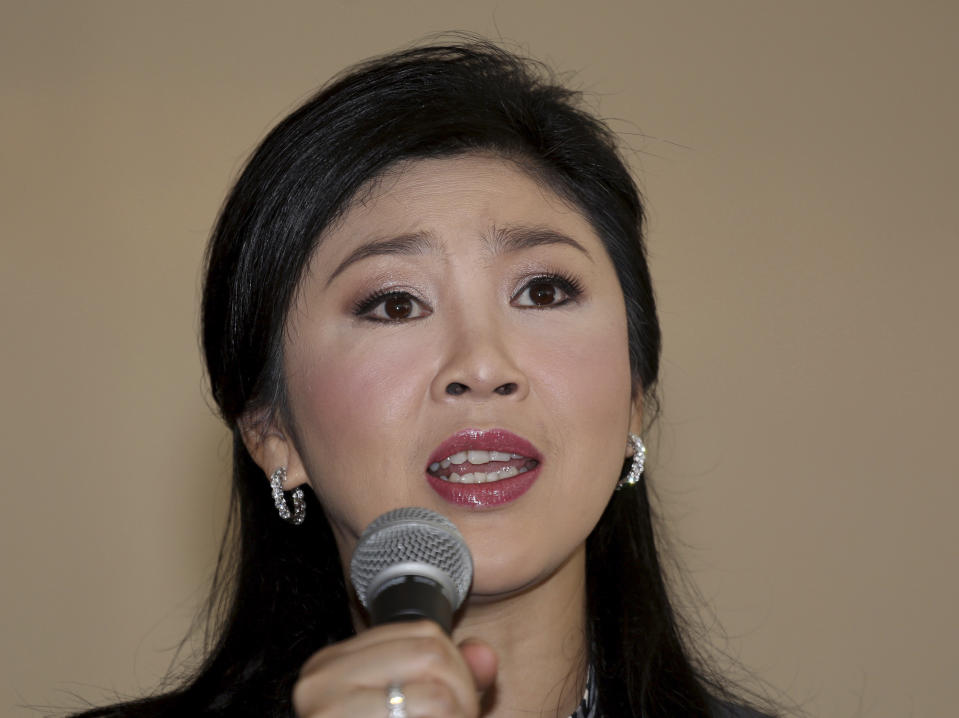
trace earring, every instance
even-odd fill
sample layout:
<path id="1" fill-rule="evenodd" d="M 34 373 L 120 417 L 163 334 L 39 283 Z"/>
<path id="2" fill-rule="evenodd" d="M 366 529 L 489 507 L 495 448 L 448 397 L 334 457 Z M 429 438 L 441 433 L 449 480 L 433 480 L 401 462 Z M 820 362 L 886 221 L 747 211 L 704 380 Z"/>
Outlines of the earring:
<path id="1" fill-rule="evenodd" d="M 306 509 L 303 490 L 299 486 L 292 492 L 293 512 L 287 505 L 284 495 L 283 485 L 287 476 L 286 466 L 279 466 L 270 477 L 270 482 L 275 506 L 281 518 L 295 525 L 303 524 Z"/>
<path id="2" fill-rule="evenodd" d="M 621 489 L 626 486 L 631 486 L 636 484 L 640 479 L 644 470 L 646 455 L 646 448 L 642 440 L 638 435 L 630 433 L 627 440 L 629 445 L 633 448 L 633 454 L 631 464 L 625 477 L 619 481 L 616 488 Z"/>

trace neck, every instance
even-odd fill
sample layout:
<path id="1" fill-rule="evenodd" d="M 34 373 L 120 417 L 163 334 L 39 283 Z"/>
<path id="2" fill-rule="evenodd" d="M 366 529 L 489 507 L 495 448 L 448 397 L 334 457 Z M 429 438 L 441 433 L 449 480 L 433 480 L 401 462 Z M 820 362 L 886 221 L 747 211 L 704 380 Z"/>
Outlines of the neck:
<path id="1" fill-rule="evenodd" d="M 482 639 L 493 647 L 499 659 L 499 668 L 495 685 L 485 696 L 482 714 L 484 718 L 500 718 L 542 716 L 565 718 L 575 710 L 582 698 L 589 661 L 589 652 L 586 621 L 585 546 L 581 547 L 550 575 L 533 586 L 503 599 L 470 599 L 454 631 L 455 643 L 469 637 Z"/>

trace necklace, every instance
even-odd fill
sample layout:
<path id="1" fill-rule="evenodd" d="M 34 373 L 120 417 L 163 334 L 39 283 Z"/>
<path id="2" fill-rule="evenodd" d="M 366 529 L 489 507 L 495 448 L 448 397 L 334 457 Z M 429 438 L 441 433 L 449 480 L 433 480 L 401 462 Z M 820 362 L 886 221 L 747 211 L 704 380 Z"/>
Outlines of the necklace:
<path id="1" fill-rule="evenodd" d="M 587 679 L 582 701 L 574 712 L 570 716 L 570 718 L 598 718 L 597 713 L 597 695 L 595 675 L 592 665 L 590 665 L 587 675 Z"/>

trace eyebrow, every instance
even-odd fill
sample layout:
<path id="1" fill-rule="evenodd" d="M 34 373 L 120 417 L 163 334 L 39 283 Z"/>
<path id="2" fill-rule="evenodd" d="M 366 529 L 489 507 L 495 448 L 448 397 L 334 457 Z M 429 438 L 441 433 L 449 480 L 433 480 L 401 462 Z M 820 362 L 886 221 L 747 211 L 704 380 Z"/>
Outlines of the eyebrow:
<path id="1" fill-rule="evenodd" d="M 431 234 L 424 232 L 415 232 L 382 239 L 375 239 L 365 243 L 355 249 L 340 263 L 327 280 L 326 286 L 351 265 L 359 261 L 373 256 L 386 255 L 409 255 L 424 254 L 437 251 L 437 247 Z"/>
<path id="2" fill-rule="evenodd" d="M 500 256 L 542 246 L 558 244 L 569 246 L 581 252 L 592 262 L 592 257 L 585 247 L 573 238 L 559 231 L 546 227 L 518 225 L 492 227 L 486 238 L 487 247 L 493 256 Z M 336 268 L 327 279 L 326 286 L 353 264 L 370 257 L 385 255 L 414 255 L 440 252 L 441 248 L 437 245 L 432 234 L 428 232 L 413 232 L 386 238 L 372 240 L 361 245 L 352 251 Z"/>
<path id="3" fill-rule="evenodd" d="M 490 233 L 487 241 L 493 256 L 516 252 L 540 246 L 558 244 L 569 246 L 582 252 L 590 261 L 594 260 L 584 246 L 568 235 L 548 227 L 536 226 L 515 225 L 511 226 L 494 227 Z"/>

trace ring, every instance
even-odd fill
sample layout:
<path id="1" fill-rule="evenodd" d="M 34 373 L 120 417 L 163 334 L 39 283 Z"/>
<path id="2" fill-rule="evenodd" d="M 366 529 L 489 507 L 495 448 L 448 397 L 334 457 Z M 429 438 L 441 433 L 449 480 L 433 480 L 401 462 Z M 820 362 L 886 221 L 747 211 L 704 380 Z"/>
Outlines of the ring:
<path id="1" fill-rule="evenodd" d="M 407 713 L 405 703 L 406 698 L 399 685 L 395 683 L 389 686 L 387 690 L 388 718 L 407 718 Z"/>

